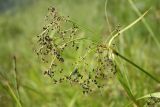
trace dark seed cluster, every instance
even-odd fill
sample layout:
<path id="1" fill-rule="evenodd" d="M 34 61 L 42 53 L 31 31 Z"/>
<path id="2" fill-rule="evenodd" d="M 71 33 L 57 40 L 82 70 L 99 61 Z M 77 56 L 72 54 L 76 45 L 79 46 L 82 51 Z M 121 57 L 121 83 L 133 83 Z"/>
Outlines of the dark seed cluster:
<path id="1" fill-rule="evenodd" d="M 108 79 L 112 78 L 116 73 L 116 66 L 114 61 L 112 57 L 110 57 L 110 54 L 107 48 L 107 46 L 102 44 L 98 45 L 95 43 L 91 43 L 87 48 L 85 47 L 81 47 L 84 45 L 79 45 L 79 43 L 81 39 L 78 33 L 79 29 L 75 22 L 70 21 L 69 17 L 64 17 L 59 14 L 54 7 L 52 7 L 47 10 L 49 11 L 47 16 L 46 17 L 46 24 L 44 25 L 42 30 L 43 30 L 41 34 L 37 36 L 37 46 L 36 53 L 45 64 L 46 70 L 44 70 L 44 75 L 48 75 L 53 81 L 54 84 L 66 82 L 68 82 L 72 85 L 73 84 L 79 85 L 83 90 L 84 94 L 92 92 L 97 89 L 102 88 L 106 85 Z M 75 51 L 78 55 L 80 48 L 82 52 L 82 55 L 74 60 L 72 60 L 65 56 L 65 51 L 66 51 L 72 55 L 71 51 L 69 50 Z M 66 64 L 69 69 L 70 66 L 70 70 L 66 70 Z M 88 56 L 92 56 L 93 57 L 88 57 Z"/>
<path id="2" fill-rule="evenodd" d="M 160 99 L 155 97 L 150 96 L 152 97 L 148 98 L 148 99 L 144 107 L 159 107 L 160 105 Z"/>
<path id="3" fill-rule="evenodd" d="M 59 15 L 59 14 L 54 7 L 52 7 L 48 9 L 49 12 L 47 16 L 46 17 L 46 23 L 43 27 L 43 30 L 41 34 L 37 36 L 38 40 L 38 49 L 36 51 L 37 55 L 41 57 L 41 58 L 44 62 L 48 62 L 48 60 L 46 60 L 48 56 L 55 56 L 60 62 L 64 62 L 64 58 L 62 57 L 62 53 L 64 50 L 68 45 L 68 44 L 72 44 L 74 48 L 75 44 L 75 42 L 74 40 L 76 37 L 76 35 L 78 28 L 75 24 L 76 23 L 71 22 L 68 17 L 66 18 L 62 16 Z M 78 49 L 78 47 L 75 48 Z"/>

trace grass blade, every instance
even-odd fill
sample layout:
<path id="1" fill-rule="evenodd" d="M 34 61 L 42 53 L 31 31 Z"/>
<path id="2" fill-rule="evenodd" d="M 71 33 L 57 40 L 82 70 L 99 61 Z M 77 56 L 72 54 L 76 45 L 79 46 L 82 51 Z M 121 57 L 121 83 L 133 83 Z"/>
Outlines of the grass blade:
<path id="1" fill-rule="evenodd" d="M 160 80 L 159 80 L 153 76 L 145 70 L 130 60 L 118 53 L 117 51 L 113 50 L 113 53 L 118 56 L 132 65 L 137 68 L 141 71 L 152 79 L 159 83 L 160 83 Z"/>
<path id="2" fill-rule="evenodd" d="M 149 94 L 143 96 L 136 99 L 137 101 L 140 100 L 153 97 L 158 98 L 160 98 L 160 92 L 157 92 Z M 130 106 L 132 103 L 131 101 L 127 106 L 126 104 L 126 107 Z"/>
<path id="3" fill-rule="evenodd" d="M 111 28 L 108 17 L 107 8 L 108 0 L 106 0 L 105 3 L 105 16 L 108 27 L 109 33 L 111 33 Z"/>
<path id="4" fill-rule="evenodd" d="M 154 92 L 156 93 L 152 93 L 141 97 L 136 100 L 139 100 L 152 97 L 160 98 L 160 92 Z"/>
<path id="5" fill-rule="evenodd" d="M 6 86 L 7 86 L 10 93 L 13 98 L 17 104 L 18 107 L 22 107 L 22 106 L 19 99 L 17 97 L 14 92 L 10 86 L 8 82 L 6 82 Z"/>
<path id="6" fill-rule="evenodd" d="M 125 84 L 125 80 L 122 73 L 121 72 L 119 68 L 116 69 L 120 72 L 117 72 L 117 76 L 119 81 L 124 89 L 131 100 L 139 107 L 140 107 L 137 101 L 136 100 L 136 99 L 132 93 L 128 85 L 127 84 L 126 82 Z"/>
<path id="7" fill-rule="evenodd" d="M 110 46 L 113 40 L 118 36 L 120 35 L 118 34 L 120 34 L 127 30 L 137 23 L 138 22 L 147 14 L 150 9 L 148 10 L 147 11 L 142 14 L 144 15 L 142 15 L 137 19 L 127 26 L 115 34 L 110 40 L 108 45 Z"/>
<path id="8" fill-rule="evenodd" d="M 144 17 L 142 20 L 142 21 L 145 26 L 149 32 L 152 38 L 155 42 L 159 48 L 160 50 L 160 43 L 156 37 L 154 33 L 146 21 Z M 137 15 L 141 16 L 141 13 L 140 12 L 134 4 L 132 0 L 128 0 L 131 5 L 133 9 L 136 13 Z"/>

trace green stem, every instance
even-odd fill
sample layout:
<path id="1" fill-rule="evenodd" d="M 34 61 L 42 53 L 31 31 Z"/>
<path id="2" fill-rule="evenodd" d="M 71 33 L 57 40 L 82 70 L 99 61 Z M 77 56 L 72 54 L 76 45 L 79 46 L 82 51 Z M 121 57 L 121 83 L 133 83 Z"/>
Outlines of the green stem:
<path id="1" fill-rule="evenodd" d="M 19 99 L 17 97 L 14 92 L 10 86 L 8 82 L 6 84 L 8 88 L 11 95 L 16 102 L 18 107 L 22 107 L 22 106 Z"/>
<path id="2" fill-rule="evenodd" d="M 113 50 L 113 53 L 118 56 L 132 65 L 141 71 L 154 80 L 159 83 L 160 83 L 160 80 L 159 80 L 153 76 L 145 70 L 130 60 L 125 57 L 119 53 L 117 51 Z"/>

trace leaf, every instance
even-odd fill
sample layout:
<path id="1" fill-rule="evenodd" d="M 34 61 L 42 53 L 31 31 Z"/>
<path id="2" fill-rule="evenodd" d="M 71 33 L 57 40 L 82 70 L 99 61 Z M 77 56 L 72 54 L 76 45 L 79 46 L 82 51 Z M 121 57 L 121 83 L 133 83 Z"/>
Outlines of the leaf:
<path id="1" fill-rule="evenodd" d="M 108 44 L 110 46 L 113 40 L 118 36 L 120 35 L 118 34 L 120 34 L 127 30 L 137 23 L 147 14 L 150 9 L 149 9 L 143 13 L 140 17 L 127 26 L 115 34 L 110 40 Z"/>
<path id="2" fill-rule="evenodd" d="M 152 97 L 160 98 L 160 92 L 156 92 L 154 93 L 148 94 L 137 99 L 135 100 L 139 100 Z"/>
<path id="3" fill-rule="evenodd" d="M 160 98 L 160 92 L 156 92 L 154 93 L 148 94 L 143 96 L 136 99 L 136 101 L 144 99 L 153 97 Z M 131 102 L 127 105 L 125 106 L 127 107 L 133 103 Z"/>

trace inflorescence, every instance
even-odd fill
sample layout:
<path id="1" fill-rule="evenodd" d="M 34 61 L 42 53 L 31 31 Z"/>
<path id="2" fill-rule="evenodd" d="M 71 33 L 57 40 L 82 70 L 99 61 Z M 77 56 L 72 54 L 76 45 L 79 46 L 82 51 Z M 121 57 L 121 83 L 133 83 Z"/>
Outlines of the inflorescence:
<path id="1" fill-rule="evenodd" d="M 160 99 L 152 96 L 148 98 L 145 105 L 143 106 L 146 107 L 159 107 L 160 103 Z"/>
<path id="2" fill-rule="evenodd" d="M 84 45 L 80 45 L 81 41 L 85 38 L 81 37 L 80 36 L 80 30 L 77 24 L 70 20 L 69 17 L 65 17 L 60 15 L 54 7 L 52 7 L 47 10 L 49 11 L 47 16 L 46 17 L 46 23 L 43 27 L 43 30 L 41 34 L 37 36 L 37 47 L 35 51 L 38 56 L 42 61 L 46 67 L 45 71 L 44 69 L 44 74 L 49 76 L 53 81 L 54 84 L 66 82 L 68 82 L 72 84 L 77 84 L 83 89 L 83 93 L 89 93 L 97 89 L 105 87 L 108 79 L 112 78 L 116 73 L 116 65 L 110 51 L 107 46 L 103 44 L 91 43 L 91 45 L 86 48 Z M 65 51 L 71 50 L 75 51 L 75 53 L 79 54 L 79 49 L 83 50 L 84 53 L 79 57 L 74 60 L 64 55 L 67 53 Z M 68 67 L 72 65 L 71 69 L 65 69 L 66 65 Z M 69 52 L 72 56 L 72 51 Z M 88 56 L 93 56 L 91 57 Z"/>

